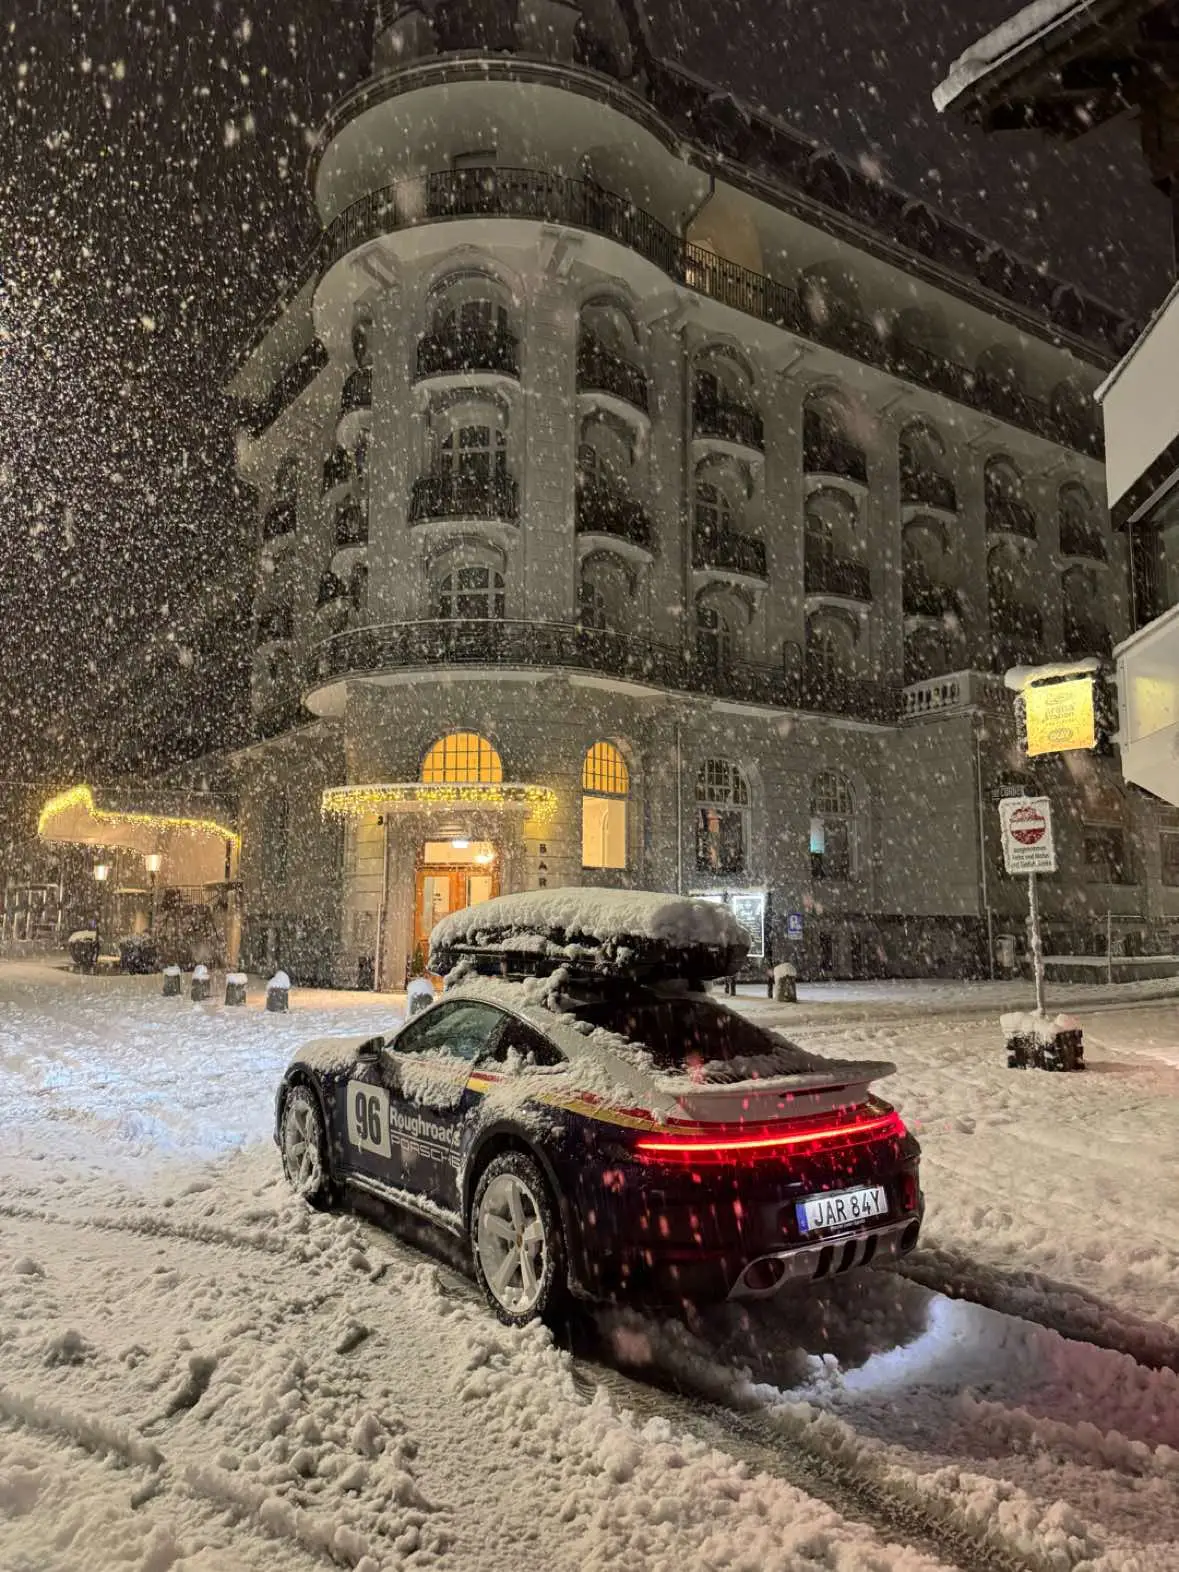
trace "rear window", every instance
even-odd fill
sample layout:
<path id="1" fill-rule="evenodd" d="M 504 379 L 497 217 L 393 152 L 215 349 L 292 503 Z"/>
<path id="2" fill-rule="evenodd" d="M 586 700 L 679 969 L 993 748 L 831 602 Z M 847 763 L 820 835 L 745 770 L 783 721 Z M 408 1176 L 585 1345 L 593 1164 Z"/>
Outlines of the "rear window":
<path id="1" fill-rule="evenodd" d="M 811 1060 L 801 1048 L 765 1031 L 739 1015 L 703 998 L 691 997 L 664 998 L 653 994 L 601 998 L 569 1005 L 576 1017 L 627 1039 L 650 1055 L 659 1072 L 688 1075 L 713 1084 L 794 1074 L 811 1066 Z"/>

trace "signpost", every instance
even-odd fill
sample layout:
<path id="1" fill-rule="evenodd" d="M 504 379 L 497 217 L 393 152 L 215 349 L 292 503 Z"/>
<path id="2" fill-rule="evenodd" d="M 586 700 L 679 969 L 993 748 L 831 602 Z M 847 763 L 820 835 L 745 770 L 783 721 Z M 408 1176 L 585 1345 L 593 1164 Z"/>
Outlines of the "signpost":
<path id="1" fill-rule="evenodd" d="M 1028 757 L 1034 757 L 1071 750 L 1092 750 L 1096 742 L 1094 683 L 1093 674 L 1085 674 L 1062 681 L 1029 685 L 1024 692 Z"/>
<path id="2" fill-rule="evenodd" d="M 998 805 L 1006 870 L 1011 875 L 1028 875 L 1030 926 L 1037 1014 L 1044 1013 L 1044 972 L 1036 877 L 1038 873 L 1055 873 L 1057 866 L 1052 827 L 1051 804 L 1049 798 L 1012 798 L 1004 798 Z"/>

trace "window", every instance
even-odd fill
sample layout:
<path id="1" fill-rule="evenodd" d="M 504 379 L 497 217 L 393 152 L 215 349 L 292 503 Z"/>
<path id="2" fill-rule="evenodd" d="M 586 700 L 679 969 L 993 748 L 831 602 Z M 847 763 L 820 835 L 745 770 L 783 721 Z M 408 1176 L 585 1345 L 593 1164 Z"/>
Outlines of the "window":
<path id="1" fill-rule="evenodd" d="M 592 869 L 624 869 L 627 864 L 627 841 L 629 778 L 628 768 L 619 750 L 609 742 L 598 742 L 587 751 L 583 765 L 582 867 Z"/>
<path id="2" fill-rule="evenodd" d="M 1103 884 L 1127 884 L 1133 882 L 1130 873 L 1124 831 L 1120 826 L 1085 824 L 1084 829 L 1084 855 L 1088 882 Z"/>
<path id="3" fill-rule="evenodd" d="M 507 472 L 506 437 L 502 430 L 484 425 L 467 425 L 459 428 L 444 438 L 440 447 L 440 469 L 442 474 L 471 482 L 489 486 L 493 477 L 505 477 Z"/>
<path id="4" fill-rule="evenodd" d="M 696 782 L 697 819 L 696 834 L 696 870 L 716 875 L 743 873 L 746 868 L 748 853 L 750 796 L 748 786 L 738 767 L 722 759 L 708 759 L 701 765 Z"/>
<path id="5" fill-rule="evenodd" d="M 584 629 L 615 632 L 624 631 L 633 618 L 635 606 L 635 585 L 628 571 L 620 561 L 605 554 L 595 554 L 582 562 L 579 583 L 579 626 Z"/>
<path id="6" fill-rule="evenodd" d="M 835 772 L 822 772 L 812 781 L 810 835 L 812 877 L 816 879 L 850 879 L 855 873 L 854 798 L 850 784 L 844 776 Z"/>
<path id="7" fill-rule="evenodd" d="M 288 874 L 290 830 L 290 798 L 283 791 L 273 798 L 266 828 L 267 834 L 265 861 L 267 878 L 274 883 L 284 883 Z"/>
<path id="8" fill-rule="evenodd" d="M 1160 835 L 1161 877 L 1164 886 L 1179 887 L 1179 832 L 1165 832 Z"/>
<path id="9" fill-rule="evenodd" d="M 743 1017 L 709 1000 L 663 997 L 644 989 L 628 996 L 613 992 L 599 999 L 571 1003 L 573 1015 L 625 1038 L 651 1055 L 657 1070 L 675 1073 L 690 1069 L 699 1073 L 703 1082 L 733 1079 L 722 1066 L 736 1065 L 755 1078 L 793 1074 L 808 1067 L 805 1052 L 776 1033 L 770 1034 Z"/>
<path id="10" fill-rule="evenodd" d="M 372 321 L 366 317 L 359 317 L 354 323 L 351 335 L 351 340 L 353 355 L 359 369 L 372 369 Z"/>
<path id="11" fill-rule="evenodd" d="M 407 1027 L 390 1042 L 389 1049 L 397 1055 L 425 1055 L 473 1063 L 487 1053 L 493 1040 L 504 1024 L 505 1014 L 492 1007 L 471 1000 L 435 1006 L 421 1022 Z"/>
<path id="12" fill-rule="evenodd" d="M 730 532 L 734 522 L 734 510 L 731 500 L 724 490 L 711 481 L 699 480 L 696 487 L 695 517 L 697 526 L 708 533 L 715 540 Z"/>
<path id="13" fill-rule="evenodd" d="M 497 1039 L 489 1058 L 496 1063 L 503 1064 L 509 1071 L 536 1068 L 557 1068 L 567 1063 L 566 1058 L 555 1045 L 542 1035 L 514 1018 L 508 1017 L 503 1031 Z"/>
<path id="14" fill-rule="evenodd" d="M 422 769 L 422 782 L 429 784 L 461 784 L 465 783 L 498 784 L 503 782 L 503 771 L 500 757 L 489 741 L 475 733 L 460 732 L 447 735 L 434 744 L 426 755 Z"/>
<path id="15" fill-rule="evenodd" d="M 434 614 L 437 619 L 502 620 L 505 615 L 505 582 L 502 574 L 484 565 L 469 565 L 454 570 L 441 579 L 436 588 Z"/>
<path id="16" fill-rule="evenodd" d="M 821 682 L 851 675 L 854 668 L 856 636 L 854 626 L 836 615 L 829 613 L 808 619 L 806 648 L 808 673 Z"/>
<path id="17" fill-rule="evenodd" d="M 708 672 L 724 672 L 732 666 L 736 643 L 732 625 L 722 610 L 713 605 L 698 604 L 696 616 L 696 650 L 699 663 Z"/>

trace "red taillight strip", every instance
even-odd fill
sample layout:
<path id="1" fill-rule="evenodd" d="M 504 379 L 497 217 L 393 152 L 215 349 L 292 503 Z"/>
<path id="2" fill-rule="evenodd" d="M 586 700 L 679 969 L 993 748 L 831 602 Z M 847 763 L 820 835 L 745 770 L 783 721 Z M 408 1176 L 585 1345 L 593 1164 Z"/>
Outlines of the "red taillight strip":
<path id="1" fill-rule="evenodd" d="M 734 1136 L 730 1138 L 698 1137 L 683 1139 L 672 1137 L 655 1137 L 638 1139 L 635 1149 L 642 1152 L 701 1156 L 731 1152 L 736 1153 L 859 1140 L 873 1137 L 900 1138 L 905 1134 L 905 1126 L 896 1111 L 886 1115 L 847 1123 L 769 1135 Z"/>

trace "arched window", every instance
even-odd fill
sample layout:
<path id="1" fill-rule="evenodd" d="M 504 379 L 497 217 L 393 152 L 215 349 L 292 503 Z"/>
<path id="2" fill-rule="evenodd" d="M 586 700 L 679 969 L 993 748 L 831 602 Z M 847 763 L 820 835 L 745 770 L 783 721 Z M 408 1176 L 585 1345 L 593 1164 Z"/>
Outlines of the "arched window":
<path id="1" fill-rule="evenodd" d="M 696 866 L 698 871 L 716 876 L 744 873 L 747 869 L 749 848 L 750 795 L 748 785 L 740 769 L 726 759 L 710 758 L 701 763 L 696 782 Z"/>
<path id="2" fill-rule="evenodd" d="M 739 639 L 734 620 L 725 607 L 714 602 L 699 601 L 696 610 L 696 659 L 704 673 L 720 674 L 729 671 L 739 652 Z"/>
<path id="3" fill-rule="evenodd" d="M 730 532 L 734 524 L 736 515 L 732 500 L 727 491 L 710 480 L 698 479 L 696 487 L 695 512 L 697 528 L 705 532 L 714 540 L 721 538 Z"/>
<path id="4" fill-rule="evenodd" d="M 351 335 L 352 351 L 357 367 L 363 370 L 372 368 L 372 321 L 365 315 L 359 315 L 354 322 Z"/>
<path id="5" fill-rule="evenodd" d="M 275 504 L 296 503 L 298 494 L 298 459 L 293 455 L 287 455 L 280 463 L 275 474 L 274 489 Z"/>
<path id="6" fill-rule="evenodd" d="M 588 869 L 624 869 L 627 863 L 629 771 L 620 751 L 610 742 L 597 742 L 587 751 L 583 763 L 582 783 L 583 795 L 582 866 Z"/>
<path id="7" fill-rule="evenodd" d="M 612 632 L 622 632 L 634 608 L 634 583 L 624 563 L 602 552 L 586 558 L 581 565 L 579 584 L 579 626 L 585 629 Z"/>
<path id="8" fill-rule="evenodd" d="M 833 771 L 823 771 L 813 778 L 811 792 L 810 848 L 812 877 L 816 879 L 848 879 L 854 877 L 856 855 L 855 832 L 855 800 L 851 786 L 845 776 Z"/>
<path id="9" fill-rule="evenodd" d="M 807 619 L 806 640 L 807 672 L 809 678 L 821 682 L 853 675 L 855 663 L 856 631 L 854 622 L 844 615 L 834 611 L 822 611 Z"/>
<path id="10" fill-rule="evenodd" d="M 438 581 L 435 587 L 433 614 L 439 620 L 502 620 L 505 615 L 505 581 L 502 573 L 485 564 L 474 563 L 454 568 Z"/>
<path id="11" fill-rule="evenodd" d="M 949 512 L 956 512 L 957 502 L 946 445 L 937 429 L 929 421 L 918 419 L 907 424 L 900 435 L 899 444 L 901 499 L 904 506 L 921 505 Z"/>
<path id="12" fill-rule="evenodd" d="M 458 732 L 446 735 L 434 743 L 425 756 L 421 774 L 422 782 L 428 784 L 501 784 L 503 780 L 502 764 L 498 753 L 488 740 L 477 734 L 469 732 Z"/>
<path id="13" fill-rule="evenodd" d="M 477 271 L 453 276 L 433 293 L 432 329 L 436 334 L 461 344 L 465 341 L 471 346 L 507 334 L 510 324 L 507 291 L 499 281 Z"/>
<path id="14" fill-rule="evenodd" d="M 362 482 L 367 478 L 369 437 L 368 431 L 364 431 L 358 436 L 354 450 L 354 467 L 357 478 Z"/>
<path id="15" fill-rule="evenodd" d="M 493 477 L 500 478 L 507 474 L 507 446 L 506 435 L 501 429 L 487 425 L 464 425 L 446 435 L 439 444 L 440 472 L 447 477 L 454 477 L 473 485 L 490 486 Z"/>
<path id="16" fill-rule="evenodd" d="M 821 389 L 808 396 L 804 408 L 804 471 L 808 474 L 836 475 L 863 484 L 867 482 L 866 460 L 862 445 L 853 431 L 852 413 L 844 399 L 832 389 Z"/>

